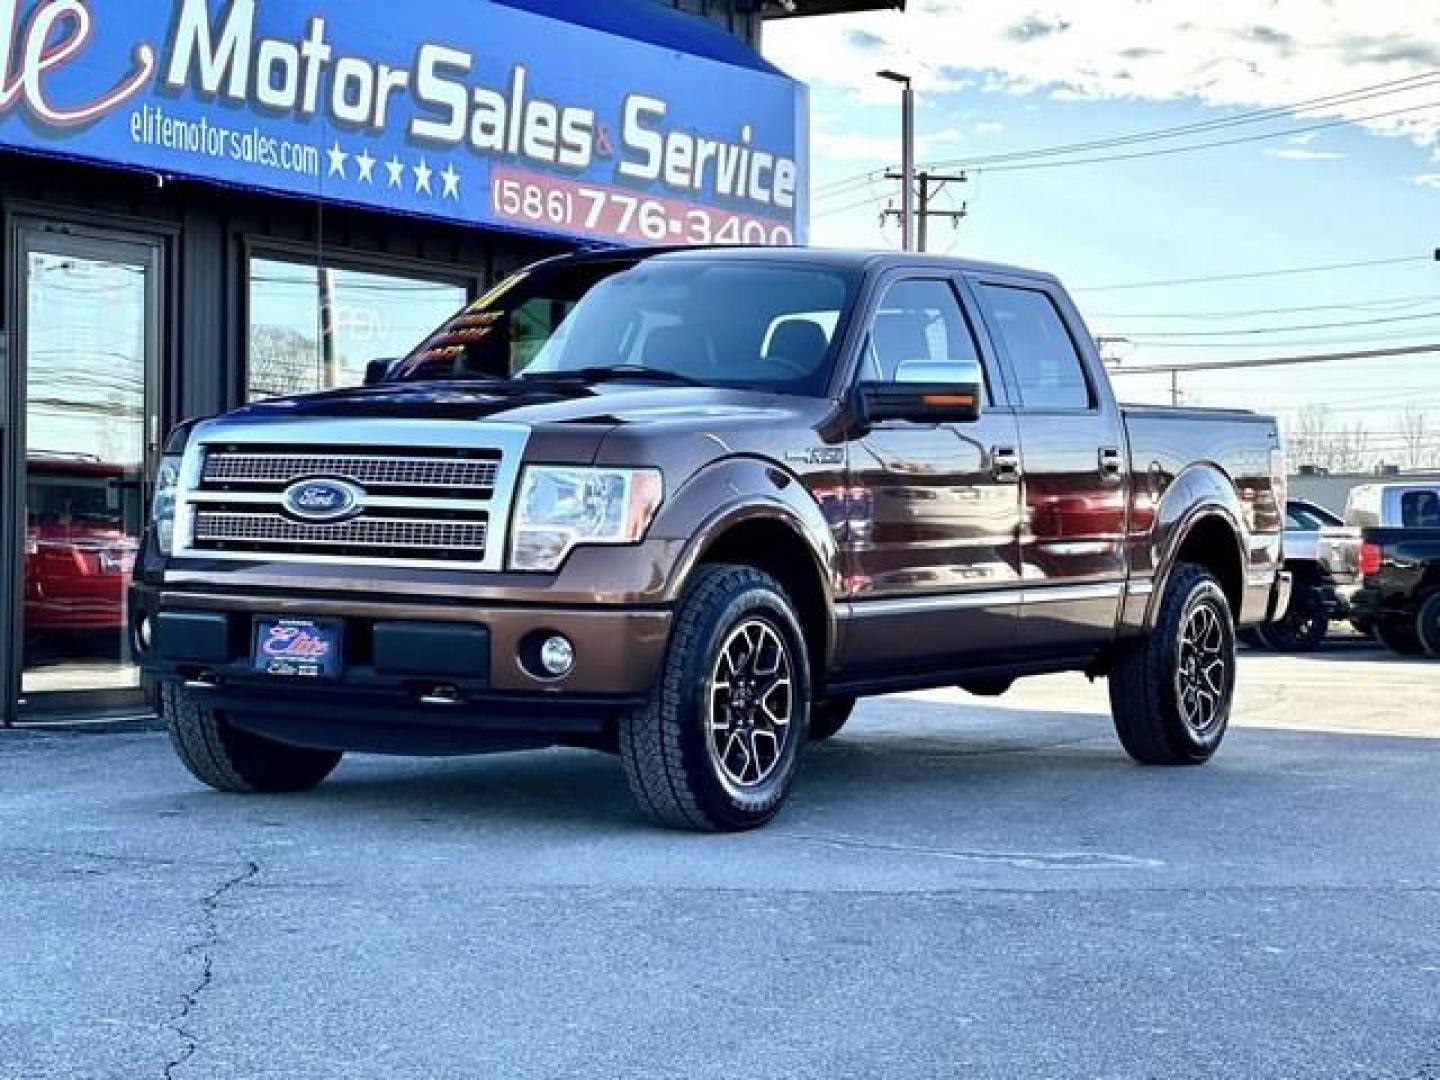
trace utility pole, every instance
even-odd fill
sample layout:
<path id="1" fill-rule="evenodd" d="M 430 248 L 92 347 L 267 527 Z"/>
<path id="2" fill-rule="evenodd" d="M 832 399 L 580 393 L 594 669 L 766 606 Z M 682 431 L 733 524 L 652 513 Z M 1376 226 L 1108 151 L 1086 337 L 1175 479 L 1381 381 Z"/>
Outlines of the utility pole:
<path id="1" fill-rule="evenodd" d="M 914 95 L 910 76 L 886 69 L 876 73 L 878 77 L 902 86 L 902 203 L 900 211 L 901 229 L 901 246 L 904 251 L 912 251 L 912 200 L 914 185 Z"/>
<path id="2" fill-rule="evenodd" d="M 918 243 L 915 249 L 921 252 L 928 251 L 928 223 L 931 218 L 946 218 L 956 225 L 968 215 L 968 208 L 964 203 L 959 210 L 931 210 L 932 201 L 949 183 L 968 183 L 968 177 L 963 173 L 955 175 L 934 174 L 928 171 L 920 171 L 916 177 L 916 194 L 918 209 L 915 214 Z M 882 218 L 905 214 L 904 204 L 907 200 L 902 199 L 902 209 L 898 211 L 888 210 L 883 212 Z M 885 173 L 887 179 L 904 181 L 904 169 L 899 173 L 892 171 Z"/>

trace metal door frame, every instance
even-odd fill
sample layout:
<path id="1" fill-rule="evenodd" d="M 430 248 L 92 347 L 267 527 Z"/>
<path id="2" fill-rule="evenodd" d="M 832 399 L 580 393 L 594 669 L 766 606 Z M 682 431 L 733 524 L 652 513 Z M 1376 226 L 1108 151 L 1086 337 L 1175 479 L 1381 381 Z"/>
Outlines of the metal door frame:
<path id="1" fill-rule="evenodd" d="M 135 263 L 146 268 L 147 343 L 144 378 L 144 476 L 152 476 L 159 439 L 163 437 L 166 401 L 165 371 L 172 309 L 167 274 L 172 238 L 166 231 L 129 228 L 125 222 L 67 220 L 63 215 L 53 216 L 44 207 L 28 207 L 5 214 L 3 225 L 5 253 L 4 333 L 0 333 L 0 496 L 0 519 L 4 524 L 4 549 L 10 557 L 0 559 L 0 611 L 10 614 L 0 631 L 0 712 L 5 726 L 79 712 L 144 711 L 144 696 L 140 689 L 43 692 L 22 697 L 24 623 L 23 612 L 25 460 L 27 407 L 26 324 L 28 305 L 28 255 L 35 250 L 82 258 Z"/>

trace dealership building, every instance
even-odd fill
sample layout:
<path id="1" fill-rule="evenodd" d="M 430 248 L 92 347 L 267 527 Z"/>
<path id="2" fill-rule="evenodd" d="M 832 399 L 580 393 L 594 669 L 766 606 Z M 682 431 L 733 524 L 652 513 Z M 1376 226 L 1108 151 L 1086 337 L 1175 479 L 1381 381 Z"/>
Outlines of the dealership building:
<path id="1" fill-rule="evenodd" d="M 123 598 L 144 513 L 147 479 L 168 427 L 182 418 L 215 414 L 254 399 L 361 382 L 367 361 L 403 355 L 432 327 L 506 273 L 537 258 L 586 245 L 804 242 L 807 216 L 808 115 L 806 89 L 762 58 L 758 45 L 766 21 L 902 4 L 792 0 L 414 0 L 399 6 L 374 0 L 0 0 L 0 494 L 5 532 L 0 580 L 0 705 L 5 725 L 143 708 Z"/>

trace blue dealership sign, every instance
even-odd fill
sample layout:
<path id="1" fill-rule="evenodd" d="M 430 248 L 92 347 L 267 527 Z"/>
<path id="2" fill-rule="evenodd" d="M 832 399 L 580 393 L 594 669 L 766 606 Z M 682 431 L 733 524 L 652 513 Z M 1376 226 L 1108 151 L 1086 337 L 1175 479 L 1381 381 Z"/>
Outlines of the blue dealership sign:
<path id="1" fill-rule="evenodd" d="M 488 0 L 0 0 L 0 145 L 188 176 L 229 184 L 477 224 L 617 242 L 803 242 L 807 109 L 804 86 L 774 71 L 691 54 Z"/>

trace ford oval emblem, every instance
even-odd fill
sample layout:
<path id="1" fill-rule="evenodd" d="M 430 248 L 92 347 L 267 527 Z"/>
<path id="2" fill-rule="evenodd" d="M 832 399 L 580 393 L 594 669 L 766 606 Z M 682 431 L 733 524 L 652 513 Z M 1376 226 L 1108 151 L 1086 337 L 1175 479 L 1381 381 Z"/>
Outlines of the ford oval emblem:
<path id="1" fill-rule="evenodd" d="M 294 516 L 310 522 L 334 522 L 353 516 L 363 509 L 364 492 L 354 485 L 344 481 L 329 479 L 311 479 L 294 483 L 283 492 L 282 501 L 283 508 Z"/>

